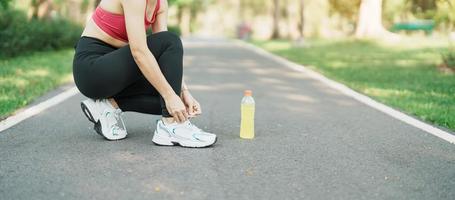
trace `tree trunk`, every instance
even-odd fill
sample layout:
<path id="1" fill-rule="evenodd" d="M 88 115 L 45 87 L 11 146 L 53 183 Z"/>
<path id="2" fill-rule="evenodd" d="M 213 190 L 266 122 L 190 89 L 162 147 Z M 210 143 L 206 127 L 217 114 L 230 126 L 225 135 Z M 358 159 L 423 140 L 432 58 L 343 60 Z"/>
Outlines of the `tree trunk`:
<path id="1" fill-rule="evenodd" d="M 300 20 L 298 25 L 299 35 L 299 40 L 303 40 L 304 36 L 304 28 L 305 18 L 304 16 L 305 0 L 300 0 L 299 18 Z"/>
<path id="2" fill-rule="evenodd" d="M 38 19 L 39 11 L 40 6 L 46 1 L 44 0 L 32 0 L 30 4 L 30 9 L 29 11 L 31 18 L 36 19 Z"/>
<path id="3" fill-rule="evenodd" d="M 31 4 L 30 8 L 29 13 L 31 13 L 31 18 L 36 19 L 44 19 L 42 18 L 50 19 L 51 17 L 51 12 L 53 9 L 53 4 L 52 0 L 32 0 L 30 6 Z"/>
<path id="4" fill-rule="evenodd" d="M 355 35 L 359 38 L 372 37 L 383 37 L 393 33 L 391 33 L 384 28 L 382 24 L 382 0 L 362 0 L 360 7 L 359 15 L 358 20 L 357 27 Z"/>
<path id="5" fill-rule="evenodd" d="M 279 29 L 280 11 L 280 3 L 279 5 L 280 0 L 273 0 L 273 27 L 271 39 L 275 39 L 279 38 Z"/>

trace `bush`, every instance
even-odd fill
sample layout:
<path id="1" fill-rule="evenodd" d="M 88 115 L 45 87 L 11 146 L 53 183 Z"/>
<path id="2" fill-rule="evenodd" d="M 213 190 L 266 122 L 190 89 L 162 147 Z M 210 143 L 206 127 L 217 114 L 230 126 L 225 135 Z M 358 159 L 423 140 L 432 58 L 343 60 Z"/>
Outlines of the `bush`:
<path id="1" fill-rule="evenodd" d="M 29 52 L 40 50 L 55 50 L 73 46 L 81 34 L 82 27 L 65 19 L 43 20 L 38 20 L 36 19 L 28 20 L 24 12 L 16 10 L 5 10 L 0 9 L 0 57 L 10 57 Z"/>
<path id="2" fill-rule="evenodd" d="M 0 0 L 0 10 L 3 9 L 9 9 L 10 5 L 10 2 L 13 0 Z"/>
<path id="3" fill-rule="evenodd" d="M 446 67 L 451 68 L 453 70 L 455 70 L 455 47 L 451 46 L 446 53 L 441 53 L 443 61 Z"/>

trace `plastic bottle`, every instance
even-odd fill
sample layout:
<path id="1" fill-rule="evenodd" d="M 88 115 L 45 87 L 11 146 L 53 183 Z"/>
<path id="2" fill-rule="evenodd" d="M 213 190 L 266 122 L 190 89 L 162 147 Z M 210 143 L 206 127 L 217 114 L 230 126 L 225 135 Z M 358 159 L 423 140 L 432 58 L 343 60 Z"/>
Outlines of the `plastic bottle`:
<path id="1" fill-rule="evenodd" d="M 255 106 L 255 102 L 252 96 L 252 91 L 250 90 L 245 90 L 244 93 L 244 97 L 242 98 L 241 105 L 241 120 L 240 133 L 240 137 L 246 139 L 253 139 L 254 137 L 254 120 Z"/>

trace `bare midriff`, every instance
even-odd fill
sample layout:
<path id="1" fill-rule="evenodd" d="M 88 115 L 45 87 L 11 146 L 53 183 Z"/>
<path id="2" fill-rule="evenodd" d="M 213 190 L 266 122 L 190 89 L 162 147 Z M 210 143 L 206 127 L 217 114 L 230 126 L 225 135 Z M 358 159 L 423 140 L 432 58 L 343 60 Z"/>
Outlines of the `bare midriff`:
<path id="1" fill-rule="evenodd" d="M 101 40 L 115 47 L 119 48 L 124 46 L 128 44 L 129 43 L 114 38 L 106 33 L 96 25 L 92 18 L 90 18 L 90 19 L 87 23 L 82 35 L 83 36 L 93 37 Z"/>
<path id="2" fill-rule="evenodd" d="M 105 32 L 94 22 L 93 18 L 89 17 L 91 18 L 88 20 L 84 29 L 81 36 L 84 36 L 96 38 L 101 40 L 115 47 L 119 48 L 124 46 L 128 44 L 129 43 L 115 38 L 109 35 Z M 110 12 L 123 15 L 123 12 L 121 11 L 121 7 L 116 9 L 112 8 L 108 10 L 112 10 Z M 150 19 L 150 14 L 153 15 L 153 10 L 152 12 L 146 12 L 148 16 L 147 18 Z M 147 8 L 153 8 L 156 6 L 153 6 L 147 5 Z M 149 3 L 153 3 L 153 1 L 148 1 Z M 102 8 L 106 10 L 108 9 Z M 147 11 L 151 10 L 147 9 Z M 99 5 L 102 6 L 103 8 L 103 5 Z"/>

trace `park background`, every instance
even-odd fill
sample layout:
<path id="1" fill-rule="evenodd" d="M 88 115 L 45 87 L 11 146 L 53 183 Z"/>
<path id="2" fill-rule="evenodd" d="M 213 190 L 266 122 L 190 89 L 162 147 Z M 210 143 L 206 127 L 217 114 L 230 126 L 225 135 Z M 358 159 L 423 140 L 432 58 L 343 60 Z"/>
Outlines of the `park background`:
<path id="1" fill-rule="evenodd" d="M 448 129 L 455 130 L 455 50 L 451 43 L 455 40 L 455 0 L 277 0 L 169 0 L 170 7 L 169 16 L 170 30 L 178 33 L 185 37 L 219 37 L 240 38 L 290 60 L 304 65 L 377 100 L 423 120 Z M 0 0 L 0 119 L 4 119 L 45 93 L 63 84 L 72 82 L 72 66 L 73 46 L 81 34 L 83 25 L 90 16 L 99 1 L 91 0 Z"/>

